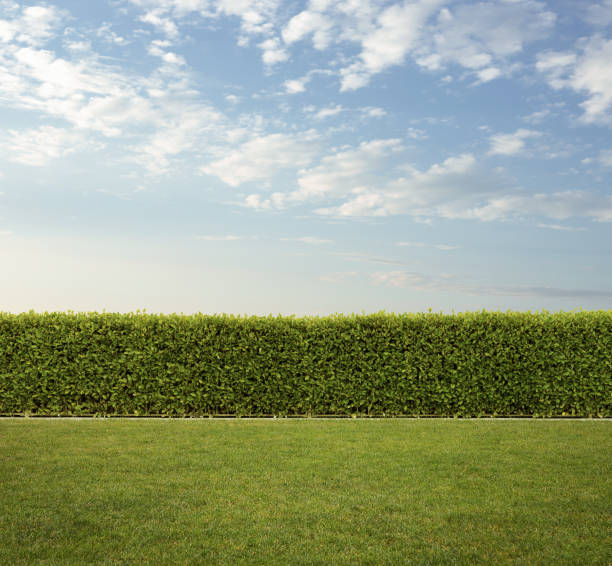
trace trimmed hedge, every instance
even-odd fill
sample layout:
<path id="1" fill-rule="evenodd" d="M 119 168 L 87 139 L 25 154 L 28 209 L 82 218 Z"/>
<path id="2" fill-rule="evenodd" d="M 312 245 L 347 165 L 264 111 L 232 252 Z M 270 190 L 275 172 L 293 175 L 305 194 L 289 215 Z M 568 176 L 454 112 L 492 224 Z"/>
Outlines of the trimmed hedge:
<path id="1" fill-rule="evenodd" d="M 577 311 L 566 313 L 477 312 L 448 315 L 432 313 L 407 314 L 335 315 L 328 317 L 236 317 L 232 315 L 153 315 L 141 313 L 0 313 L 0 414 L 77 415 L 307 415 L 422 415 L 455 416 L 511 415 L 554 416 L 612 416 L 612 311 Z"/>

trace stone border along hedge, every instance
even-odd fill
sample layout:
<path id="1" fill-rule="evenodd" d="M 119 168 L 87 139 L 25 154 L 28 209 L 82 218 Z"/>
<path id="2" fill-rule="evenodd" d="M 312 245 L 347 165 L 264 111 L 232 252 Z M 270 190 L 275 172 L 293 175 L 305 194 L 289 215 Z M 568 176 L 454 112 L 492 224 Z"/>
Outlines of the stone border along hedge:
<path id="1" fill-rule="evenodd" d="M 142 313 L 0 313 L 0 413 L 37 415 L 194 416 L 222 415 L 249 416 L 331 415 L 372 416 L 612 416 L 612 310 L 559 312 L 472 312 L 448 315 L 434 313 L 350 315 L 337 314 L 327 317 L 244 317 L 229 315 L 153 315 Z"/>

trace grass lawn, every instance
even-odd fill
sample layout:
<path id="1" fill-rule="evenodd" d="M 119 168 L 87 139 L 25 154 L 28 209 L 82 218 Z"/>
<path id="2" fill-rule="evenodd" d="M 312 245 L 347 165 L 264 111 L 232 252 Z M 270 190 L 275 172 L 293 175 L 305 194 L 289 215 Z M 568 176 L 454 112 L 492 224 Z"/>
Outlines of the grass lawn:
<path id="1" fill-rule="evenodd" d="M 435 564 L 608 565 L 612 563 L 612 421 L 509 420 L 321 420 L 317 419 L 237 420 L 66 420 L 4 419 L 0 421 L 0 564 L 84 565 L 89 564 L 336 565 Z"/>

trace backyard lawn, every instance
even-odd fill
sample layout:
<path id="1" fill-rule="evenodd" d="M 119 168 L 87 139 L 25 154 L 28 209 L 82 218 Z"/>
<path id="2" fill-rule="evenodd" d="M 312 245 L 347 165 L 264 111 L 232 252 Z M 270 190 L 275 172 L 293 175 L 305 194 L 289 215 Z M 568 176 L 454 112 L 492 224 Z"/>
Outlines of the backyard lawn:
<path id="1" fill-rule="evenodd" d="M 83 565 L 87 564 L 336 565 L 436 564 L 605 565 L 612 564 L 612 422 L 607 420 L 307 419 L 14 419 L 0 419 L 0 564 Z"/>

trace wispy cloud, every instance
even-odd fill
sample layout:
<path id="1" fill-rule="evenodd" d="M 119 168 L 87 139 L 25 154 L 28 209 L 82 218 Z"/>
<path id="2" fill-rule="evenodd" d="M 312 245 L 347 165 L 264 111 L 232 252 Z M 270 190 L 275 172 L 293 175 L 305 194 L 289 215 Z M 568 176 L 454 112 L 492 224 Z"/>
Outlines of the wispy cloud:
<path id="1" fill-rule="evenodd" d="M 586 22 L 597 27 L 605 27 L 612 24 L 612 0 L 604 0 L 597 3 L 593 2 L 588 6 L 583 16 Z"/>
<path id="2" fill-rule="evenodd" d="M 212 241 L 234 241 L 243 240 L 247 238 L 243 236 L 227 235 L 222 236 L 208 235 L 197 235 L 193 237 L 195 240 Z"/>
<path id="3" fill-rule="evenodd" d="M 548 298 L 612 298 L 612 291 L 607 290 L 577 289 L 542 286 L 516 285 L 477 285 L 464 283 L 451 276 L 441 277 L 433 277 L 422 273 L 403 271 L 394 271 L 392 272 L 377 272 L 370 274 L 370 280 L 375 285 L 382 285 L 391 287 L 408 288 L 424 292 L 449 292 L 477 296 L 484 296 L 488 295 L 501 296 L 533 297 Z"/>
<path id="4" fill-rule="evenodd" d="M 327 69 L 311 69 L 310 71 L 301 77 L 293 79 L 288 79 L 283 82 L 283 86 L 287 94 L 297 94 L 306 92 L 306 85 L 310 83 L 316 76 L 324 76 L 335 75 L 334 71 Z"/>
<path id="5" fill-rule="evenodd" d="M 583 227 L 577 227 L 567 226 L 556 224 L 537 223 L 537 227 L 540 228 L 555 230 L 560 231 L 568 231 L 572 232 L 581 231 L 586 231 L 587 229 Z"/>
<path id="6" fill-rule="evenodd" d="M 612 149 L 608 149 L 610 150 L 601 150 L 598 156 L 598 161 L 602 166 L 607 167 L 612 167 Z"/>
<path id="7" fill-rule="evenodd" d="M 432 244 L 421 242 L 397 242 L 396 245 L 399 246 L 409 247 L 424 248 L 432 248 L 440 250 L 447 251 L 453 250 L 462 248 L 458 246 L 443 244 Z"/>
<path id="8" fill-rule="evenodd" d="M 360 252 L 331 252 L 335 255 L 340 256 L 351 261 L 355 261 L 380 264 L 391 265 L 414 266 L 414 262 L 408 262 L 391 258 L 383 258 Z"/>
<path id="9" fill-rule="evenodd" d="M 429 138 L 425 130 L 420 129 L 411 127 L 410 126 L 407 130 L 406 134 L 409 139 L 417 140 L 421 140 Z"/>
<path id="10" fill-rule="evenodd" d="M 313 236 L 291 237 L 282 237 L 278 238 L 267 236 L 247 236 L 225 235 L 196 235 L 192 239 L 207 241 L 228 241 L 253 240 L 262 240 L 262 239 L 283 241 L 288 242 L 297 242 L 312 245 L 324 245 L 333 243 L 333 240 L 321 238 Z"/>
<path id="11" fill-rule="evenodd" d="M 281 241 L 295 241 L 313 245 L 320 245 L 333 243 L 333 240 L 320 238 L 311 236 L 303 236 L 305 237 L 289 238 L 280 238 Z"/>
<path id="12" fill-rule="evenodd" d="M 542 122 L 551 116 L 551 110 L 547 108 L 533 112 L 521 118 L 526 122 L 532 124 L 538 124 Z"/>
<path id="13" fill-rule="evenodd" d="M 319 280 L 326 282 L 333 283 L 337 283 L 346 281 L 347 279 L 351 279 L 358 275 L 359 272 L 351 271 L 349 272 L 337 272 L 325 275 L 319 277 Z"/>
<path id="14" fill-rule="evenodd" d="M 491 199 L 484 205 L 457 213 L 458 218 L 476 218 L 487 221 L 507 218 L 513 216 L 541 216 L 558 220 L 565 220 L 571 218 L 585 217 L 600 222 L 612 222 L 612 196 L 592 191 L 571 190 L 548 193 L 507 195 Z"/>

